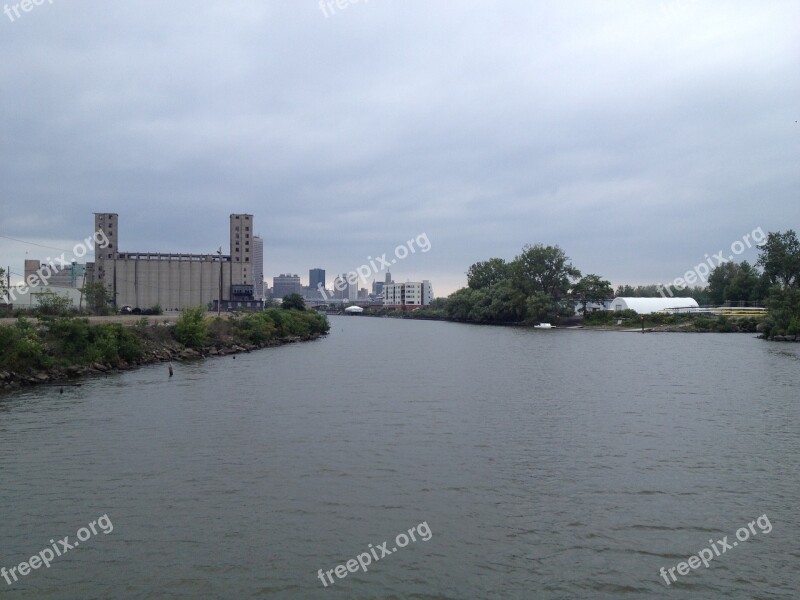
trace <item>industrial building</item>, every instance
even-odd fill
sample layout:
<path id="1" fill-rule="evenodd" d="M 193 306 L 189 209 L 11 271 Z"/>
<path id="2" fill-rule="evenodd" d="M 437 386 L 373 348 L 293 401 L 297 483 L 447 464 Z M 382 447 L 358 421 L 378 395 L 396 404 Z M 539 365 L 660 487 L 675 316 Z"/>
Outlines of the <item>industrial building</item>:
<path id="1" fill-rule="evenodd" d="M 217 253 L 195 254 L 145 252 L 120 252 L 118 215 L 114 213 L 95 213 L 95 231 L 104 233 L 108 241 L 107 247 L 96 247 L 95 262 L 87 264 L 87 281 L 104 283 L 117 307 L 128 306 L 145 309 L 159 304 L 165 311 L 198 306 L 211 307 L 221 300 L 222 309 L 259 309 L 264 303 L 255 297 L 255 284 L 259 273 L 263 273 L 263 245 L 259 258 L 253 253 L 258 244 L 253 242 L 253 216 L 248 214 L 231 214 L 229 218 L 230 245 L 229 254 L 222 254 L 222 247 Z M 262 263 L 256 265 L 256 258 Z"/>
<path id="2" fill-rule="evenodd" d="M 263 259 L 264 255 L 263 253 L 264 245 L 263 238 L 257 236 L 253 236 L 253 246 L 252 253 L 254 290 L 254 295 L 256 300 L 263 300 L 266 296 L 265 291 L 263 267 L 264 263 Z"/>
<path id="3" fill-rule="evenodd" d="M 698 310 L 699 306 L 695 299 L 686 297 L 668 298 L 664 297 L 616 297 L 611 303 L 608 310 L 613 312 L 631 309 L 642 315 L 669 310 L 672 312 L 694 312 Z"/>
<path id="4" fill-rule="evenodd" d="M 66 288 L 78 288 L 83 287 L 84 279 L 86 271 L 86 265 L 75 262 L 62 266 L 51 263 L 43 266 L 39 260 L 31 259 L 24 260 L 24 281 L 35 286 L 48 286 Z"/>

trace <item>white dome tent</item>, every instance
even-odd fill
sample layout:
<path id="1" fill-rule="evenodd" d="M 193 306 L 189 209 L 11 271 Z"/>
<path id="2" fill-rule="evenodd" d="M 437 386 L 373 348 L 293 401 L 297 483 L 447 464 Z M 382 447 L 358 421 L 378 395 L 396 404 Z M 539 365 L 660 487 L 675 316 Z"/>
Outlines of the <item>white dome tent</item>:
<path id="1" fill-rule="evenodd" d="M 697 312 L 699 308 L 698 303 L 693 298 L 683 297 L 679 298 L 659 297 L 617 297 L 611 303 L 608 310 L 614 312 L 631 309 L 642 315 L 669 310 L 672 312 Z"/>

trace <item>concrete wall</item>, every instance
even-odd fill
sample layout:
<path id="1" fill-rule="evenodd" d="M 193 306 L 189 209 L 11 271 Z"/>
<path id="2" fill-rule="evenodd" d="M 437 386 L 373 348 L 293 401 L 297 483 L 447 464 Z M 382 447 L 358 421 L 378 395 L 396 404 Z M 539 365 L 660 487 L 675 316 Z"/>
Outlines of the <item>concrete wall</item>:
<path id="1" fill-rule="evenodd" d="M 117 259 L 104 261 L 106 269 L 106 277 L 116 292 L 116 305 L 146 308 L 159 304 L 164 310 L 179 309 L 196 306 L 205 306 L 219 297 L 220 262 L 208 260 Z M 222 265 L 223 288 L 222 295 L 224 300 L 230 299 L 230 285 L 243 283 L 247 274 L 247 283 L 251 283 L 252 279 L 250 273 L 252 266 L 248 263 L 235 263 L 224 261 Z"/>

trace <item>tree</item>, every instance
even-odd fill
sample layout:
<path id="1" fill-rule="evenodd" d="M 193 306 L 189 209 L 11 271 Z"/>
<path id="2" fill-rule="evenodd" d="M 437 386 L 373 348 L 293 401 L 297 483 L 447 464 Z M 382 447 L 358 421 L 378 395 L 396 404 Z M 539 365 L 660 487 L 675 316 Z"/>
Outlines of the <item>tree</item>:
<path id="1" fill-rule="evenodd" d="M 479 322 L 489 322 L 502 323 L 517 322 L 523 320 L 526 314 L 526 299 L 520 292 L 513 287 L 509 281 L 502 281 L 492 286 L 476 291 L 475 297 L 476 301 L 469 314 L 469 319 Z"/>
<path id="2" fill-rule="evenodd" d="M 72 310 L 73 305 L 71 299 L 67 296 L 63 296 L 51 291 L 38 295 L 38 306 L 37 311 L 40 316 L 61 316 L 68 315 Z"/>
<path id="3" fill-rule="evenodd" d="M 300 294 L 294 293 L 282 298 L 281 308 L 286 310 L 291 309 L 295 309 L 303 312 L 306 308 L 303 298 Z"/>
<path id="4" fill-rule="evenodd" d="M 585 317 L 587 313 L 587 304 L 590 302 L 600 303 L 611 296 L 613 292 L 610 282 L 602 279 L 599 275 L 589 274 L 580 279 L 573 288 L 572 293 L 583 305 L 583 316 Z"/>
<path id="5" fill-rule="evenodd" d="M 554 305 L 551 297 L 543 293 L 537 293 L 528 297 L 526 301 L 526 313 L 530 321 L 540 322 L 549 320 L 554 314 Z"/>
<path id="6" fill-rule="evenodd" d="M 571 286 L 571 280 L 579 278 L 581 274 L 579 270 L 573 267 L 563 250 L 557 246 L 545 246 L 538 244 L 533 246 L 527 245 L 523 247 L 523 252 L 511 263 L 512 280 L 515 288 L 526 296 L 543 294 L 549 297 L 554 304 L 562 298 L 566 296 Z"/>
<path id="7" fill-rule="evenodd" d="M 447 300 L 444 298 L 435 298 L 431 300 L 428 309 L 433 310 L 444 310 L 447 305 Z"/>
<path id="8" fill-rule="evenodd" d="M 770 232 L 767 237 L 767 241 L 761 246 L 761 252 L 757 264 L 764 267 L 764 271 L 769 279 L 770 283 L 796 287 L 800 284 L 800 241 L 793 230 L 789 230 L 785 233 L 776 233 Z"/>
<path id="9" fill-rule="evenodd" d="M 708 286 L 711 303 L 715 305 L 722 305 L 726 300 L 728 288 L 732 279 L 737 272 L 739 267 L 736 263 L 730 262 L 725 262 L 715 267 L 708 276 Z"/>
<path id="10" fill-rule="evenodd" d="M 767 322 L 769 336 L 789 334 L 794 335 L 800 333 L 800 242 L 792 229 L 784 233 L 769 233 L 766 241 L 761 247 L 761 253 L 757 263 L 764 267 L 764 277 L 771 285 L 768 299 L 766 304 L 769 311 Z"/>
<path id="11" fill-rule="evenodd" d="M 7 283 L 5 270 L 2 268 L 0 268 L 0 298 L 3 302 L 7 302 Z"/>
<path id="12" fill-rule="evenodd" d="M 447 299 L 446 311 L 448 316 L 453 319 L 460 320 L 468 320 L 473 306 L 476 301 L 477 291 L 468 287 L 462 288 L 451 294 Z"/>
<path id="13" fill-rule="evenodd" d="M 175 325 L 175 336 L 178 341 L 186 346 L 195 348 L 204 346 L 207 342 L 209 333 L 209 328 L 205 318 L 206 314 L 206 309 L 202 307 L 183 309 Z"/>
<path id="14" fill-rule="evenodd" d="M 742 261 L 729 283 L 726 293 L 725 302 L 750 303 L 761 301 L 761 275 L 757 268 L 751 265 L 746 261 Z"/>
<path id="15" fill-rule="evenodd" d="M 493 258 L 486 261 L 479 262 L 472 265 L 467 272 L 468 287 L 472 289 L 481 289 L 490 287 L 510 277 L 510 265 L 504 260 L 500 258 Z"/>
<path id="16" fill-rule="evenodd" d="M 105 315 L 109 314 L 112 300 L 110 293 L 104 284 L 99 282 L 85 284 L 82 290 L 87 308 L 92 313 L 98 315 Z"/>

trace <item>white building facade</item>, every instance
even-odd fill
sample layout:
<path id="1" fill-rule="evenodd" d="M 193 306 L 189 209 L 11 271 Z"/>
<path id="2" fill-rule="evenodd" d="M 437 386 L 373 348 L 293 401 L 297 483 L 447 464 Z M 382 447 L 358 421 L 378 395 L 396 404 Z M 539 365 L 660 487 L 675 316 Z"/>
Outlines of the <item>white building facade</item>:
<path id="1" fill-rule="evenodd" d="M 383 286 L 383 305 L 388 308 L 409 309 L 421 308 L 430 305 L 433 298 L 432 286 L 429 280 L 424 280 L 420 282 L 390 283 Z"/>
<path id="2" fill-rule="evenodd" d="M 693 298 L 683 297 L 674 297 L 670 298 L 658 297 L 643 298 L 635 297 L 617 297 L 611 303 L 608 309 L 609 311 L 616 312 L 628 309 L 634 310 L 639 314 L 649 314 L 668 310 L 674 312 L 696 312 L 699 308 L 698 303 Z"/>

